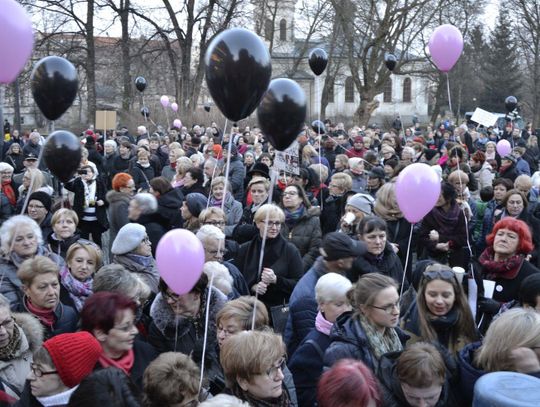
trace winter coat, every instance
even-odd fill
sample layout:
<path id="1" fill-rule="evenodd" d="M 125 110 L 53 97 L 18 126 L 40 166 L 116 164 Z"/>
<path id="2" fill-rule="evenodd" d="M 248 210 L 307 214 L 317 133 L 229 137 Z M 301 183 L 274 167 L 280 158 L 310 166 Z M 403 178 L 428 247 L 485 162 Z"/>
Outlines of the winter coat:
<path id="1" fill-rule="evenodd" d="M 0 225 L 1 225 L 15 213 L 15 206 L 14 206 L 10 203 L 8 198 L 3 191 L 0 191 Z"/>
<path id="2" fill-rule="evenodd" d="M 135 221 L 144 226 L 149 239 L 151 243 L 152 256 L 156 257 L 155 256 L 156 251 L 158 243 L 162 236 L 169 230 L 167 222 L 157 213 L 149 214 L 142 215 Z"/>
<path id="3" fill-rule="evenodd" d="M 150 164 L 147 168 L 142 167 L 139 163 L 133 163 L 129 171 L 129 173 L 132 177 L 135 184 L 136 191 L 137 190 L 141 189 L 149 192 L 150 188 L 150 183 L 149 185 L 150 180 L 154 178 L 156 175 L 154 168 Z"/>
<path id="4" fill-rule="evenodd" d="M 72 333 L 77 331 L 79 318 L 77 311 L 73 308 L 59 302 L 54 311 L 54 322 L 52 327 L 43 325 L 44 331 L 44 339 L 46 340 L 63 333 Z M 26 298 L 15 312 L 24 312 L 36 318 L 37 322 L 42 322 L 27 308 Z"/>
<path id="5" fill-rule="evenodd" d="M 167 222 L 168 226 L 168 229 L 181 228 L 183 223 L 180 210 L 184 200 L 184 196 L 179 188 L 174 188 L 157 197 L 158 207 L 157 215 Z"/>
<path id="6" fill-rule="evenodd" d="M 232 191 L 234 197 L 236 201 L 242 202 L 244 195 L 244 179 L 246 175 L 246 171 L 244 166 L 241 160 L 236 156 L 231 157 L 229 171 L 229 178 L 228 178 Z"/>
<path id="7" fill-rule="evenodd" d="M 377 373 L 383 398 L 382 405 L 386 407 L 410 407 L 403 393 L 399 379 L 396 372 L 397 360 L 402 352 L 393 352 L 384 355 L 380 358 L 377 369 Z M 453 391 L 453 383 L 457 378 L 454 377 L 457 369 L 453 360 L 446 355 L 442 355 L 447 365 L 447 376 L 442 388 L 441 394 L 438 400 L 434 407 L 457 407 L 462 405 L 454 398 Z"/>
<path id="8" fill-rule="evenodd" d="M 224 211 L 226 216 L 226 220 L 225 233 L 228 237 L 232 236 L 235 228 L 241 220 L 243 211 L 241 202 L 235 200 L 231 194 L 227 193 L 225 197 Z"/>
<path id="9" fill-rule="evenodd" d="M 512 163 L 508 168 L 503 169 L 503 167 L 499 168 L 499 177 L 509 179 L 513 184 L 515 180 L 519 175 L 519 173 L 516 167 L 516 164 Z"/>
<path id="10" fill-rule="evenodd" d="M 53 231 L 47 238 L 48 247 L 51 252 L 57 254 L 63 259 L 65 259 L 68 250 L 71 245 L 75 243 L 81 238 L 79 231 L 75 231 L 74 235 L 73 235 L 65 240 L 57 240 L 56 236 Z"/>
<path id="11" fill-rule="evenodd" d="M 181 191 L 185 198 L 188 194 L 194 193 L 199 193 L 205 196 L 206 198 L 207 194 L 206 189 L 203 187 L 202 182 L 198 182 L 190 187 L 184 186 L 181 189 Z"/>
<path id="12" fill-rule="evenodd" d="M 293 224 L 284 223 L 281 229 L 282 236 L 297 247 L 302 257 L 303 267 L 304 271 L 308 270 L 313 264 L 316 258 L 318 257 L 322 234 L 320 224 L 320 209 L 315 206 L 304 211 L 304 214 Z"/>
<path id="13" fill-rule="evenodd" d="M 117 156 L 118 158 L 118 153 L 115 152 L 111 154 L 105 154 L 103 164 L 103 170 L 102 177 L 105 181 L 107 188 L 107 189 L 111 189 L 111 187 L 112 177 L 115 175 L 114 170 L 114 162 L 116 158 Z"/>
<path id="14" fill-rule="evenodd" d="M 303 267 L 301 258 L 297 248 L 279 235 L 274 239 L 266 239 L 265 252 L 263 260 L 263 267 L 271 268 L 274 272 L 277 278 L 276 284 L 269 285 L 266 293 L 258 298 L 268 307 L 283 305 L 289 301 L 289 297 L 298 281 L 303 273 Z M 261 280 L 258 275 L 259 267 L 259 256 L 262 240 L 259 236 L 255 236 L 251 241 L 241 245 L 236 259 L 235 264 L 242 273 L 250 289 Z"/>
<path id="15" fill-rule="evenodd" d="M 481 342 L 476 342 L 468 345 L 459 352 L 457 360 L 459 372 L 459 384 L 456 391 L 458 390 L 464 405 L 471 405 L 474 392 L 474 386 L 477 380 L 487 372 L 475 366 L 474 359 L 475 354 L 482 344 Z"/>
<path id="16" fill-rule="evenodd" d="M 21 392 L 24 387 L 25 382 L 30 370 L 30 365 L 33 359 L 33 353 L 41 347 L 44 335 L 42 326 L 37 319 L 26 313 L 14 313 L 12 316 L 16 322 L 15 329 L 18 329 L 21 336 L 21 340 L 20 345 L 12 359 L 6 360 L 0 360 L 0 378 L 4 381 L 14 386 Z"/>
<path id="17" fill-rule="evenodd" d="M 118 154 L 113 158 L 112 162 L 112 166 L 110 175 L 111 179 L 117 174 L 120 173 L 125 172 L 123 173 L 128 173 L 131 166 L 130 166 L 132 158 L 131 156 L 127 158 L 122 158 L 122 156 Z"/>
<path id="18" fill-rule="evenodd" d="M 528 209 L 528 217 L 527 222 L 531 230 L 533 240 L 534 248 L 530 262 L 538 268 L 540 268 L 540 204 L 539 202 L 532 204 L 531 203 Z"/>
<path id="19" fill-rule="evenodd" d="M 3 161 L 11 165 L 14 169 L 14 173 L 18 174 L 19 173 L 23 172 L 25 168 L 23 163 L 24 159 L 24 155 L 22 153 L 18 154 L 10 154 L 6 155 Z"/>
<path id="20" fill-rule="evenodd" d="M 176 170 L 171 167 L 170 165 L 167 165 L 163 167 L 161 174 L 161 176 L 165 177 L 171 183 L 176 174 Z"/>
<path id="21" fill-rule="evenodd" d="M 14 253 L 12 253 L 6 257 L 0 258 L 0 276 L 2 283 L 0 286 L 0 293 L 6 297 L 10 303 L 10 309 L 15 310 L 23 308 L 22 304 L 23 300 L 22 282 L 20 280 L 17 276 L 17 270 L 21 263 L 26 259 L 21 259 Z M 47 257 L 61 267 L 64 265 L 63 259 L 51 252 L 44 246 L 39 246 L 36 255 L 41 255 Z"/>
<path id="22" fill-rule="evenodd" d="M 477 197 L 479 197 L 479 193 L 483 188 L 488 186 L 492 186 L 493 179 L 496 177 L 491 166 L 489 162 L 485 161 L 479 170 L 475 172 L 475 171 L 472 172 L 477 181 L 478 185 L 478 192 Z"/>
<path id="23" fill-rule="evenodd" d="M 418 229 L 413 226 L 405 217 L 390 220 L 386 219 L 387 224 L 387 240 L 390 242 L 398 245 L 399 250 L 397 254 L 404 268 L 407 255 L 407 248 L 409 241 L 411 227 L 413 227 L 413 231 L 411 245 L 411 249 L 409 253 L 409 259 L 406 272 L 409 280 L 412 270 L 414 248 L 416 247 L 417 235 Z"/>
<path id="24" fill-rule="evenodd" d="M 121 265 L 130 272 L 135 274 L 145 282 L 153 293 L 158 293 L 159 278 L 160 278 L 155 261 L 152 257 L 151 261 L 150 266 L 146 266 L 138 263 L 132 258 L 128 256 L 129 254 L 118 255 L 114 255 L 113 259 L 113 263 Z"/>
<path id="25" fill-rule="evenodd" d="M 318 306 L 315 296 L 315 287 L 319 278 L 328 272 L 325 266 L 322 256 L 320 256 L 309 270 L 303 275 L 294 288 L 289 301 L 289 315 L 284 334 L 284 340 L 287 346 L 288 354 L 292 356 L 298 346 L 315 325 Z"/>
<path id="26" fill-rule="evenodd" d="M 387 242 L 383 252 L 381 256 L 375 256 L 367 252 L 362 255 L 357 257 L 353 262 L 352 269 L 346 274 L 354 284 L 362 275 L 369 273 L 379 273 L 394 278 L 400 285 L 403 280 L 403 267 L 399 258 L 392 248 L 391 244 Z M 405 285 L 404 290 L 408 288 L 408 283 L 405 279 Z"/>
<path id="27" fill-rule="evenodd" d="M 378 362 L 371 350 L 371 346 L 365 332 L 360 323 L 359 319 L 354 315 L 353 310 L 340 315 L 334 324 L 330 335 L 331 343 L 325 352 L 324 361 L 324 366 L 330 367 L 339 360 L 346 358 L 350 358 L 362 361 L 368 367 L 374 372 Z M 410 338 L 401 329 L 396 327 L 395 329 L 404 348 L 406 341 Z"/>
<path id="28" fill-rule="evenodd" d="M 128 215 L 128 208 L 131 197 L 129 194 L 112 190 L 106 193 L 106 199 L 109 204 L 108 213 L 110 241 L 111 247 L 119 230 L 129 222 Z"/>
<path id="29" fill-rule="evenodd" d="M 181 317 L 176 317 L 174 313 L 161 293 L 157 295 L 150 309 L 150 316 L 152 320 L 149 331 L 148 341 L 161 353 L 170 351 L 193 355 L 194 360 L 200 365 L 205 327 L 204 326 L 205 316 L 203 312 L 207 302 L 208 289 L 206 289 L 205 294 L 201 296 L 201 307 L 198 319 Z M 216 358 L 217 337 L 216 316 L 226 302 L 226 298 L 217 288 L 212 288 L 210 301 L 209 318 L 206 348 L 207 357 L 212 358 Z"/>
<path id="30" fill-rule="evenodd" d="M 335 232 L 338 228 L 343 208 L 343 204 L 345 199 L 344 196 L 338 196 L 340 197 L 330 195 L 325 201 L 323 207 L 321 217 L 320 216 L 322 234 L 324 235 L 331 232 Z"/>
<path id="31" fill-rule="evenodd" d="M 299 407 L 311 407 L 316 405 L 317 397 L 317 384 L 319 379 L 322 374 L 324 365 L 323 361 L 325 352 L 331 342 L 329 336 L 322 333 L 313 328 L 311 330 L 291 357 L 288 363 L 288 366 L 293 376 Z"/>
<path id="32" fill-rule="evenodd" d="M 248 242 L 259 233 L 258 229 L 254 223 L 254 216 L 256 211 L 253 210 L 253 204 L 244 207 L 241 219 L 236 226 L 233 231 L 232 238 L 240 244 Z"/>

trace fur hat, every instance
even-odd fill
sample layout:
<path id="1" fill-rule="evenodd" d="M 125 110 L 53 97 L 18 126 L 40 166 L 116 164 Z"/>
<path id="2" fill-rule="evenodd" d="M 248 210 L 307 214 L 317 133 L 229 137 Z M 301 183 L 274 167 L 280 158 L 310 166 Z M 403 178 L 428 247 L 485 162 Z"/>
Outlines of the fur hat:
<path id="1" fill-rule="evenodd" d="M 207 202 L 207 198 L 203 194 L 199 193 L 191 193 L 186 196 L 186 204 L 190 213 L 195 217 L 198 218 L 201 212 L 206 208 Z"/>
<path id="2" fill-rule="evenodd" d="M 30 204 L 30 201 L 35 200 L 41 202 L 47 211 L 48 212 L 51 210 L 52 202 L 51 196 L 45 192 L 43 191 L 36 191 L 30 195 L 28 203 L 29 202 Z"/>
<path id="3" fill-rule="evenodd" d="M 72 388 L 76 386 L 87 376 L 92 372 L 102 352 L 101 345 L 93 335 L 85 331 L 80 332 L 61 334 L 45 341 L 43 345 L 50 355 L 56 369 L 62 381 L 67 387 Z"/>
<path id="4" fill-rule="evenodd" d="M 137 223 L 128 223 L 121 228 L 118 233 L 112 245 L 111 251 L 113 254 L 120 255 L 128 253 L 133 251 L 139 246 L 146 236 L 146 231 L 145 227 Z"/>

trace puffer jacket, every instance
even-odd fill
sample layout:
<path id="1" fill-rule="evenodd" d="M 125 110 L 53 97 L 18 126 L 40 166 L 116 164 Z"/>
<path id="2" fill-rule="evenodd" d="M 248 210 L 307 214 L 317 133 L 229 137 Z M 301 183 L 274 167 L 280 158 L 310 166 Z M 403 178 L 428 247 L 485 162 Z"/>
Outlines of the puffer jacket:
<path id="1" fill-rule="evenodd" d="M 319 254 L 319 249 L 321 242 L 322 235 L 320 223 L 320 209 L 317 207 L 311 207 L 293 224 L 283 224 L 281 231 L 282 236 L 297 247 L 300 253 L 305 271 L 312 266 Z"/>
<path id="2" fill-rule="evenodd" d="M 44 337 L 43 328 L 39 321 L 26 313 L 13 313 L 12 316 L 16 322 L 14 329 L 18 329 L 20 334 L 21 339 L 19 347 L 16 351 L 15 356 L 8 360 L 0 360 L 0 378 L 4 381 L 10 383 L 20 391 L 24 388 L 25 381 L 30 371 L 30 365 L 33 359 L 33 353 L 41 347 Z"/>
<path id="3" fill-rule="evenodd" d="M 330 367 L 339 360 L 346 358 L 350 358 L 362 361 L 368 367 L 373 371 L 376 369 L 378 362 L 371 350 L 371 346 L 365 332 L 362 327 L 358 318 L 355 316 L 353 310 L 340 315 L 334 324 L 330 335 L 331 343 L 325 352 L 324 363 L 325 367 Z M 409 336 L 397 327 L 395 329 L 404 348 Z"/>

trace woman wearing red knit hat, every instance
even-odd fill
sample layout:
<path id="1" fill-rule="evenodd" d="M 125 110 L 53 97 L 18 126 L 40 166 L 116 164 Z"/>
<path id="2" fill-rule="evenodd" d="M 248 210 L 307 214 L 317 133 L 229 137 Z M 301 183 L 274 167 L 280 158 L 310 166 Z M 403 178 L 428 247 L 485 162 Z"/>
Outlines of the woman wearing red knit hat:
<path id="1" fill-rule="evenodd" d="M 81 381 L 93 371 L 101 353 L 101 347 L 98 341 L 88 332 L 79 332 L 58 335 L 46 341 L 43 345 L 34 355 L 27 383 L 20 398 L 20 406 L 67 406 L 70 397 Z"/>

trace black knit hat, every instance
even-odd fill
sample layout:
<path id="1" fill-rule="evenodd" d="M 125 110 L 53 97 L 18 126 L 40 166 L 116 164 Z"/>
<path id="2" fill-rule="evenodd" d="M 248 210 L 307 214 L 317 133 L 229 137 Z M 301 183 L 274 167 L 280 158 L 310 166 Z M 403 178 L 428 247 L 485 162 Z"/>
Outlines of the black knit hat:
<path id="1" fill-rule="evenodd" d="M 33 201 L 31 200 L 36 200 L 42 203 L 48 213 L 51 209 L 52 205 L 52 200 L 50 196 L 50 195 L 45 192 L 41 191 L 36 191 L 30 195 L 28 203 L 29 202 Z"/>

